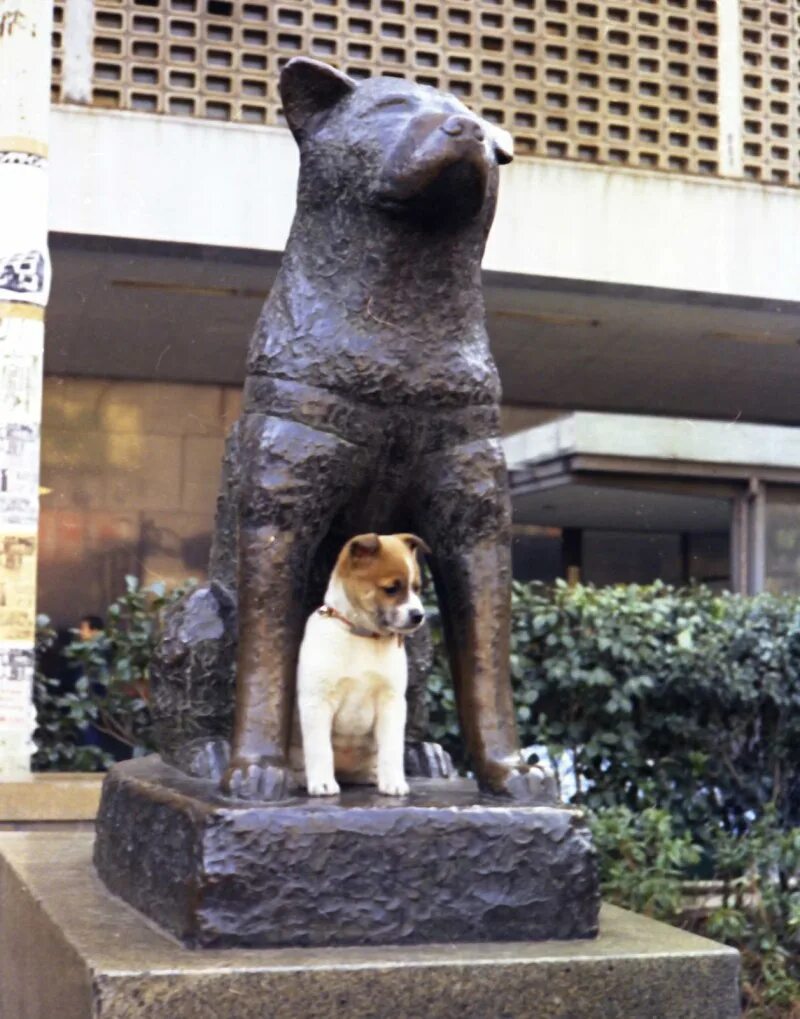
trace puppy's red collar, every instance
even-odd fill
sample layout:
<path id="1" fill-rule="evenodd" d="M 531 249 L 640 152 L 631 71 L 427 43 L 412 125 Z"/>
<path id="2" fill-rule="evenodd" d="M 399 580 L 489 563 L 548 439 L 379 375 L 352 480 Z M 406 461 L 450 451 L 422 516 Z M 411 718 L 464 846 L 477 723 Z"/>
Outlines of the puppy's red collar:
<path id="1" fill-rule="evenodd" d="M 316 612 L 323 617 L 335 618 L 345 624 L 355 636 L 359 636 L 377 640 L 384 639 L 388 639 L 395 635 L 397 639 L 398 646 L 402 646 L 403 640 L 403 635 L 399 634 L 383 634 L 363 628 L 354 623 L 336 609 L 324 603 Z"/>

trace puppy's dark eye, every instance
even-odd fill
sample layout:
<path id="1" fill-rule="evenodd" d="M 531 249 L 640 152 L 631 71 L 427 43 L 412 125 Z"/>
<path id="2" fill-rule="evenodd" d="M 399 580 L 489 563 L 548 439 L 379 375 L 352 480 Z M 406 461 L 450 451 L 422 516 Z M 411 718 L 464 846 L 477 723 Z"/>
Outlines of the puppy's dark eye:
<path id="1" fill-rule="evenodd" d="M 382 590 L 388 595 L 392 596 L 398 594 L 401 588 L 401 585 L 399 581 L 396 581 L 390 584 L 382 586 Z"/>
<path id="2" fill-rule="evenodd" d="M 412 589 L 414 593 L 419 594 L 421 590 L 421 584 L 417 582 L 413 584 Z"/>

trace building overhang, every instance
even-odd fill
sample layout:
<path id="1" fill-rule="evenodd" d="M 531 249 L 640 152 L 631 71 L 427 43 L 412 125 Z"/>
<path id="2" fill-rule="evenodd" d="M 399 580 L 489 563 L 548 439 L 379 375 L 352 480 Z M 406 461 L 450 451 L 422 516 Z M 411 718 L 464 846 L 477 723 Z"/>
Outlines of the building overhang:
<path id="1" fill-rule="evenodd" d="M 800 434 L 796 428 L 745 423 L 631 415 L 577 412 L 504 438 L 503 445 L 509 467 L 515 520 L 518 524 L 608 530 L 704 532 L 727 530 L 730 521 L 732 501 L 763 482 L 800 487 Z"/>
<path id="2" fill-rule="evenodd" d="M 722 178 L 706 178 L 527 157 L 503 167 L 498 210 L 485 258 L 486 271 L 792 302 L 797 300 L 797 281 L 800 276 L 800 197 L 797 190 Z M 53 106 L 51 121 L 51 229 L 61 232 L 273 251 L 283 250 L 294 211 L 298 158 L 295 144 L 287 129 L 67 106 Z"/>
<path id="3" fill-rule="evenodd" d="M 507 403 L 546 408 L 640 412 L 780 422 L 796 421 L 799 363 L 800 190 L 749 183 L 526 158 L 503 168 L 500 204 L 483 266 L 489 328 Z M 52 110 L 51 224 L 54 279 L 49 313 L 46 362 L 47 372 L 194 382 L 241 382 L 246 345 L 283 250 L 294 211 L 297 149 L 286 129 L 56 105 Z"/>
<path id="4" fill-rule="evenodd" d="M 639 411 L 762 421 L 796 421 L 800 369 L 797 340 L 800 335 L 800 306 L 654 290 L 514 275 L 486 270 L 484 278 L 489 330 L 507 404 L 541 408 Z M 47 373 L 182 382 L 242 383 L 246 346 L 280 260 L 280 252 L 117 237 L 52 233 L 53 288 L 48 313 L 46 365 Z"/>
<path id="5" fill-rule="evenodd" d="M 665 474 L 740 477 L 753 473 L 753 469 L 776 471 L 800 480 L 800 431 L 793 427 L 763 425 L 737 421 L 717 421 L 643 415 L 582 412 L 568 414 L 504 438 L 504 447 L 509 469 L 520 475 L 568 458 L 579 469 L 595 468 L 613 470 L 630 467 L 633 472 L 654 471 Z"/>

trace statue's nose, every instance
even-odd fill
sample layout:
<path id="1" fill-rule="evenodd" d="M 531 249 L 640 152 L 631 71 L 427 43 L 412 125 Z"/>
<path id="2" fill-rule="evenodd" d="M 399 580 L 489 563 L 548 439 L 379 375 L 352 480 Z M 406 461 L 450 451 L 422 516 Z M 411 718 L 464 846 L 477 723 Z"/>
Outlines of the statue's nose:
<path id="1" fill-rule="evenodd" d="M 452 137 L 456 137 L 465 134 L 472 137 L 478 141 L 483 141 L 485 136 L 483 129 L 479 123 L 473 119 L 467 116 L 459 114 L 453 114 L 441 125 L 441 130 Z"/>

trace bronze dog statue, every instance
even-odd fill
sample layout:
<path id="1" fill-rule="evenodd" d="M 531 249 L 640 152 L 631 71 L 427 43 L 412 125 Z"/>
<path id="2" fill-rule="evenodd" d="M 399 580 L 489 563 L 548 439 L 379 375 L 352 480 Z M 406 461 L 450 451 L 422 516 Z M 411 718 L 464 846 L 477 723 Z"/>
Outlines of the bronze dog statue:
<path id="1" fill-rule="evenodd" d="M 479 266 L 496 205 L 499 165 L 511 161 L 511 141 L 452 97 L 428 87 L 386 76 L 358 83 L 325 64 L 298 57 L 285 65 L 280 82 L 284 115 L 301 149 L 296 215 L 281 266 L 250 344 L 242 415 L 229 440 L 210 571 L 212 581 L 171 621 L 154 670 L 154 708 L 170 738 L 229 734 L 230 685 L 235 655 L 236 701 L 231 744 L 211 769 L 234 796 L 273 799 L 288 794 L 296 661 L 304 620 L 320 603 L 327 578 L 343 543 L 355 533 L 412 531 L 433 549 L 431 564 L 444 626 L 462 733 L 479 783 L 487 791 L 523 799 L 541 798 L 547 780 L 520 759 L 509 675 L 510 581 L 510 511 L 505 464 L 499 440 L 499 381 L 487 338 Z M 420 719 L 424 714 L 423 664 L 410 684 L 407 741 L 421 753 L 409 772 L 447 773 L 446 756 L 433 744 L 422 743 Z"/>
<path id="2" fill-rule="evenodd" d="M 498 437 L 499 379 L 489 350 L 479 268 L 496 201 L 499 165 L 511 160 L 509 141 L 451 97 L 427 87 L 392 78 L 375 78 L 359 84 L 327 65 L 300 58 L 283 68 L 280 85 L 285 117 L 299 145 L 301 160 L 296 215 L 280 270 L 251 342 L 240 431 L 239 544 L 239 629 L 235 726 L 225 788 L 238 795 L 273 797 L 285 792 L 297 653 L 313 560 L 329 558 L 353 532 L 414 530 L 433 548 L 432 568 L 442 612 L 462 729 L 478 780 L 486 790 L 525 798 L 539 782 L 520 760 L 509 676 L 510 518 L 505 465 Z"/>

